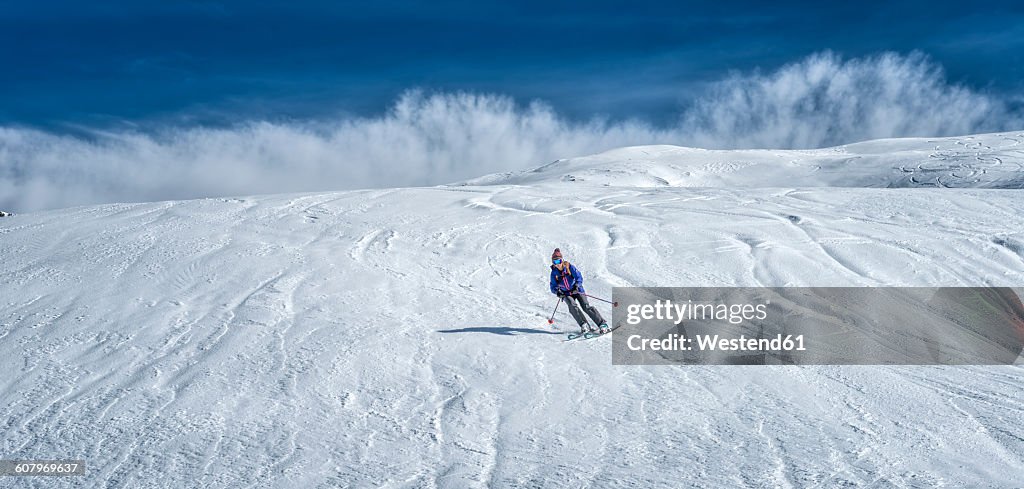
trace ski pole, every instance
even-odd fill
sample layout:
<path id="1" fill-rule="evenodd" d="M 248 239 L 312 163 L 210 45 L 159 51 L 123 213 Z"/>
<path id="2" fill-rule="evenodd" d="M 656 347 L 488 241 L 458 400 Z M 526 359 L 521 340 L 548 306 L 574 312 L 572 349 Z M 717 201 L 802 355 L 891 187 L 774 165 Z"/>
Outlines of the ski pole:
<path id="1" fill-rule="evenodd" d="M 618 302 L 614 302 L 604 299 L 597 297 L 584 293 L 581 294 L 584 295 L 584 296 L 604 302 L 609 303 L 613 305 L 613 307 L 617 307 L 618 306 Z"/>
<path id="2" fill-rule="evenodd" d="M 552 314 L 548 321 L 549 324 L 553 324 L 553 320 L 559 306 L 563 299 L 559 298 L 554 309 Z"/>

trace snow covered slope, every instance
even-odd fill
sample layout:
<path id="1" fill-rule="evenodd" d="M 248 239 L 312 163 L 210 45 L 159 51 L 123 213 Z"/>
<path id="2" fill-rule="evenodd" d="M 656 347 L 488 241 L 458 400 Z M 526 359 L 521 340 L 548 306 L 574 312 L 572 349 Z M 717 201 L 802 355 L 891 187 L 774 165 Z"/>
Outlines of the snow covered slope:
<path id="1" fill-rule="evenodd" d="M 881 188 L 906 181 L 899 172 L 875 173 L 834 164 L 825 174 L 805 162 L 792 164 L 792 185 L 776 179 L 763 189 L 750 171 L 709 171 L 699 178 L 736 188 L 680 188 L 707 153 L 684 149 L 695 156 L 681 163 L 612 161 L 611 153 L 513 177 L 487 177 L 492 184 L 93 206 L 0 218 L 0 393 L 0 431 L 4 458 L 83 458 L 90 469 L 84 485 L 108 487 L 551 487 L 924 486 L 1024 486 L 1024 411 L 1021 367 L 613 367 L 607 338 L 567 343 L 545 321 L 555 302 L 546 289 L 549 251 L 557 245 L 584 272 L 590 292 L 602 296 L 618 285 L 1024 285 L 1024 190 L 848 188 L 854 182 Z M 1016 165 L 1022 155 L 1010 141 L 1016 134 L 926 143 L 966 148 L 982 138 L 1003 166 Z M 889 161 L 882 149 L 926 144 L 917 140 L 875 142 L 845 147 Z M 1020 173 L 986 171 L 976 187 L 1007 187 Z M 22 487 L 66 486 L 66 480 L 17 479 Z M 759 175 L 774 175 L 767 158 L 757 164 Z M 559 315 L 555 327 L 570 330 L 569 315 Z M 728 152 L 707 159 L 726 165 Z M 566 170 L 582 178 L 563 182 Z M 653 174 L 674 185 L 653 184 Z"/>
<path id="2" fill-rule="evenodd" d="M 724 188 L 810 186 L 855 187 L 931 187 L 1024 189 L 1024 134 L 999 133 L 955 138 L 903 139 L 879 140 L 815 150 L 709 150 L 662 145 L 622 148 L 595 155 L 556 161 L 533 171 L 490 175 L 466 182 L 472 184 L 531 184 L 556 180 L 569 181 L 585 181 L 591 184 L 617 186 L 720 187 Z"/>

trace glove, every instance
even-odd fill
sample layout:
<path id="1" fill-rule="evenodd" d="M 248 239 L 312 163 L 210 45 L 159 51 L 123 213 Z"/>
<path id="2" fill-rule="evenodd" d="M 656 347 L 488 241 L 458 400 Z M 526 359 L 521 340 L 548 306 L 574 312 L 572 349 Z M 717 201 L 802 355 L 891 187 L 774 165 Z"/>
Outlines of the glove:
<path id="1" fill-rule="evenodd" d="M 578 290 L 577 286 L 574 285 L 571 290 L 570 293 L 570 295 L 574 295 L 579 294 L 579 290 Z"/>

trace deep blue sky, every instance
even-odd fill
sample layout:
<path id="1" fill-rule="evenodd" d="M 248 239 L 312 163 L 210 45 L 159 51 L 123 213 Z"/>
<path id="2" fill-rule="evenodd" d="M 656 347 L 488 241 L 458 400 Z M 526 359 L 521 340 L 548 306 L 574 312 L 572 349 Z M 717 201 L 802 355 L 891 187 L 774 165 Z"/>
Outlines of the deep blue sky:
<path id="1" fill-rule="evenodd" d="M 27 1 L 0 8 L 0 124 L 53 128 L 158 122 L 215 124 L 244 119 L 307 119 L 347 113 L 365 115 L 380 113 L 405 89 L 505 93 L 519 100 L 542 99 L 570 118 L 637 117 L 658 123 L 667 122 L 702 84 L 724 78 L 730 71 L 769 70 L 827 48 L 848 58 L 888 51 L 920 51 L 945 68 L 950 80 L 980 90 L 1012 95 L 1024 88 L 1024 6 L 979 2 L 928 2 L 866 7 L 864 3 L 810 2 L 806 5 L 765 2 L 509 2 L 506 6 L 481 2 L 200 2 L 82 2 Z"/>

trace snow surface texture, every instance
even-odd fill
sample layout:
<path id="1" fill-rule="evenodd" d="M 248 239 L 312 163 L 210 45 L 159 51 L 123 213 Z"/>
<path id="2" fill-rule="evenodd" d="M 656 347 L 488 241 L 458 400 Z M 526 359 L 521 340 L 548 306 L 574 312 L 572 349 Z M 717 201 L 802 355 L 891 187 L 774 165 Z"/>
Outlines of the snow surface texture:
<path id="1" fill-rule="evenodd" d="M 1024 189 L 1024 135 L 992 134 L 974 137 L 931 139 L 900 139 L 878 140 L 817 150 L 710 150 L 672 146 L 652 146 L 621 148 L 596 155 L 557 161 L 532 171 L 491 175 L 468 181 L 472 184 L 507 184 L 528 185 L 560 179 L 564 181 L 586 181 L 596 185 L 615 186 L 721 187 L 732 188 L 801 186 L 806 187 L 866 187 L 883 188 L 906 187 L 980 188 Z"/>
<path id="2" fill-rule="evenodd" d="M 3 458 L 82 458 L 89 464 L 85 479 L 6 478 L 13 487 L 507 487 L 968 486 L 1024 486 L 1024 413 L 1021 366 L 987 367 L 612 367 L 608 339 L 563 343 L 559 332 L 575 328 L 562 309 L 552 330 L 545 320 L 556 302 L 547 290 L 548 256 L 556 245 L 583 271 L 589 292 L 606 297 L 613 286 L 880 286 L 1024 285 L 1024 192 L 1021 187 L 1024 133 L 932 140 L 887 140 L 825 150 L 713 152 L 669 147 L 636 147 L 548 165 L 532 173 L 483 177 L 474 185 L 95 206 L 17 215 L 0 220 L 0 366 L 3 372 L 0 407 Z M 926 185 L 970 188 L 864 188 Z"/>

